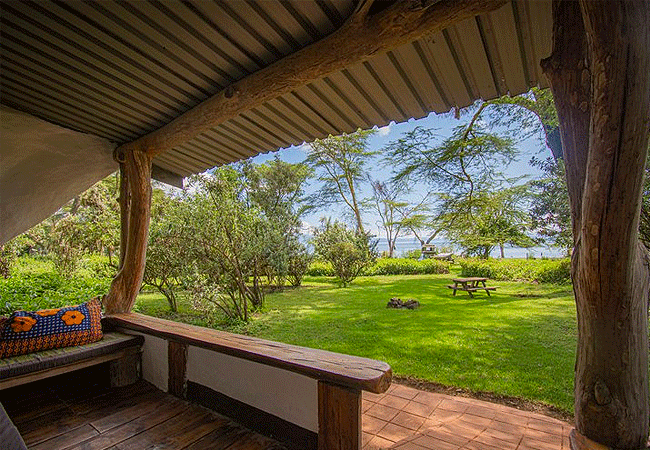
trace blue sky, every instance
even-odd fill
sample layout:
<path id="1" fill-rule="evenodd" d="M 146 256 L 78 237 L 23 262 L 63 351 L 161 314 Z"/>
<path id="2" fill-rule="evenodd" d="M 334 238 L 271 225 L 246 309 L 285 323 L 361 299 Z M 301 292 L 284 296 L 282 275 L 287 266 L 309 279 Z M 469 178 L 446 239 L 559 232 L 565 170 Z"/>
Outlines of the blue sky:
<path id="1" fill-rule="evenodd" d="M 390 142 L 397 139 L 403 134 L 418 126 L 435 129 L 443 138 L 450 135 L 454 127 L 466 122 L 467 118 L 455 119 L 450 114 L 438 115 L 432 113 L 428 116 L 418 120 L 413 119 L 399 124 L 393 123 L 387 126 L 380 128 L 370 141 L 370 150 L 380 150 Z M 507 167 L 502 169 L 507 176 L 516 177 L 527 175 L 535 177 L 540 174 L 538 169 L 529 165 L 528 162 L 532 156 L 546 157 L 551 154 L 548 149 L 542 151 L 542 145 L 540 139 L 535 137 L 516 143 L 521 155 Z M 277 154 L 282 160 L 294 163 L 303 161 L 307 154 L 307 144 L 301 146 L 282 149 L 277 152 L 262 155 L 252 158 L 254 162 L 261 163 L 273 158 Z M 333 206 L 324 210 L 320 210 L 304 216 L 302 220 L 312 226 L 317 225 L 321 217 L 341 218 L 343 214 L 342 207 Z M 388 179 L 391 175 L 390 171 L 379 164 L 370 165 L 371 176 L 375 179 L 383 180 Z M 376 223 L 378 218 L 376 214 L 369 210 L 364 215 L 364 221 L 370 231 L 375 234 L 382 235 Z M 415 189 L 410 198 L 417 199 L 422 198 L 426 192 L 426 188 L 422 186 Z M 307 193 L 313 193 L 318 187 L 317 182 L 313 179 L 306 189 Z M 370 186 L 365 186 L 360 195 L 364 197 L 371 197 Z"/>

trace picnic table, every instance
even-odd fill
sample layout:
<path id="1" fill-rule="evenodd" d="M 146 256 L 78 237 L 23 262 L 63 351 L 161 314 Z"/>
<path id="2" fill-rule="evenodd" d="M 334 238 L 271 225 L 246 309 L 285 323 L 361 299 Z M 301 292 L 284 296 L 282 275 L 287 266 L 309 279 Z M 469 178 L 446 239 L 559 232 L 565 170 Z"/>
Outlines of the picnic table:
<path id="1" fill-rule="evenodd" d="M 456 295 L 456 291 L 460 290 L 465 291 L 473 298 L 473 292 L 476 292 L 478 290 L 485 290 L 489 297 L 491 290 L 495 290 L 498 288 L 495 286 L 486 286 L 487 278 L 477 277 L 470 277 L 468 278 L 456 278 L 452 279 L 454 285 L 448 285 L 447 287 L 453 290 L 453 295 Z"/>

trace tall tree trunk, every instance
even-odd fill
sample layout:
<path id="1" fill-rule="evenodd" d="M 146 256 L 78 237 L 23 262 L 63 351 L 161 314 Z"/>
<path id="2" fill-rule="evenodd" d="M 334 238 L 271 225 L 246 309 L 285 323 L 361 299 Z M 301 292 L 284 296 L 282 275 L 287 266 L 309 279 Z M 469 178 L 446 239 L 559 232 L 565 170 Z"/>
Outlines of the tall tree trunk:
<path id="1" fill-rule="evenodd" d="M 144 273 L 146 252 L 150 219 L 151 193 L 151 179 L 152 157 L 143 151 L 135 150 L 124 150 L 118 159 L 124 172 L 121 182 L 127 184 L 128 188 L 121 188 L 120 201 L 122 220 L 120 267 L 118 272 L 112 282 L 110 290 L 104 301 L 105 312 L 109 314 L 114 313 L 129 312 L 132 308 L 142 283 Z"/>
<path id="2" fill-rule="evenodd" d="M 650 282 L 647 254 L 638 238 L 641 191 L 647 147 L 650 109 L 650 10 L 644 1 L 579 2 L 556 0 L 554 4 L 554 53 L 542 64 L 550 81 L 559 115 L 574 233 L 572 268 L 578 320 L 578 342 L 575 378 L 575 416 L 577 432 L 594 441 L 618 449 L 644 449 L 648 438 L 649 406 L 648 379 L 648 293 Z"/>
<path id="3" fill-rule="evenodd" d="M 352 203 L 353 207 L 353 210 L 357 224 L 357 231 L 362 234 L 366 234 L 363 225 L 360 209 L 357 202 L 355 189 L 354 184 L 354 180 L 348 175 L 346 178 L 351 196 Z"/>

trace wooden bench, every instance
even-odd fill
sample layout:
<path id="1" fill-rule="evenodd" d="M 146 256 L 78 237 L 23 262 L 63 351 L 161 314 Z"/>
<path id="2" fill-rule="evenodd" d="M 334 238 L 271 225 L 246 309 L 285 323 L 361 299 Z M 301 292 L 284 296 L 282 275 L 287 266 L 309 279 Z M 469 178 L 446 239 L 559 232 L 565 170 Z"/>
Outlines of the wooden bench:
<path id="1" fill-rule="evenodd" d="M 464 288 L 461 286 L 447 285 L 448 288 L 452 289 L 465 291 L 470 292 L 474 292 L 480 290 L 485 290 L 488 294 L 489 295 L 489 291 L 497 290 L 497 286 L 473 287 Z"/>
<path id="2" fill-rule="evenodd" d="M 123 386 L 135 382 L 140 376 L 140 353 L 144 338 L 140 336 L 134 336 L 116 332 L 105 332 L 101 340 L 93 343 L 82 345 L 49 350 L 0 359 L 0 390 L 103 363 L 110 362 L 111 382 L 112 386 Z"/>
<path id="3" fill-rule="evenodd" d="M 296 435 L 289 434 L 291 441 L 282 436 L 287 419 L 277 422 L 271 409 L 264 410 L 259 404 L 246 404 L 222 390 L 227 384 L 220 381 L 232 376 L 234 386 L 241 382 L 237 373 L 220 377 L 214 373 L 236 360 L 241 360 L 234 367 L 240 367 L 244 361 L 313 379 L 315 383 L 317 397 L 314 405 L 317 409 L 318 429 L 315 446 L 311 435 L 306 436 L 300 448 L 336 449 L 355 450 L 361 449 L 361 392 L 384 393 L 391 383 L 392 373 L 390 366 L 384 362 L 317 349 L 308 348 L 179 323 L 135 313 L 122 313 L 109 316 L 104 320 L 110 325 L 122 331 L 143 333 L 148 343 L 151 335 L 154 341 L 144 354 L 145 374 L 166 374 L 167 392 L 201 403 L 208 400 L 207 406 L 256 431 L 284 442 L 297 442 Z M 273 398 L 274 403 L 305 401 L 298 385 L 287 398 Z M 270 370 L 265 368 L 259 375 L 266 377 Z M 247 366 L 250 374 L 259 369 Z M 258 422 L 256 416 L 260 414 L 265 418 Z M 148 353 L 155 347 L 156 356 Z M 299 411 L 298 404 L 289 409 Z M 267 378 L 257 382 L 269 383 Z M 219 361 L 219 368 L 211 361 Z M 216 393 L 213 401 L 208 398 Z"/>

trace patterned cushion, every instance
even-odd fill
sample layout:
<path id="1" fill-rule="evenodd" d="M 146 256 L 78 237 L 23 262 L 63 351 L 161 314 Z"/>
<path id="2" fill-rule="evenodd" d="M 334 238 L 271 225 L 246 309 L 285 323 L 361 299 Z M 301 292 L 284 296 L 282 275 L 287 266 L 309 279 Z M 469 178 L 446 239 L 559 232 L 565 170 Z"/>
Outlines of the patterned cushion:
<path id="1" fill-rule="evenodd" d="M 24 354 L 48 349 L 79 345 L 94 342 L 102 338 L 101 319 L 101 300 L 97 298 L 89 302 L 76 306 L 30 312 L 24 311 L 16 311 L 4 321 L 0 321 L 0 358 Z"/>

